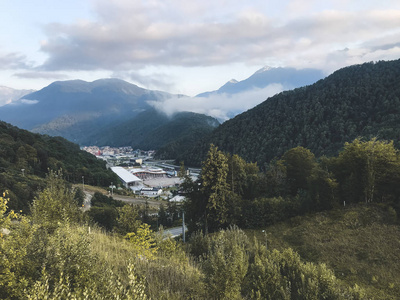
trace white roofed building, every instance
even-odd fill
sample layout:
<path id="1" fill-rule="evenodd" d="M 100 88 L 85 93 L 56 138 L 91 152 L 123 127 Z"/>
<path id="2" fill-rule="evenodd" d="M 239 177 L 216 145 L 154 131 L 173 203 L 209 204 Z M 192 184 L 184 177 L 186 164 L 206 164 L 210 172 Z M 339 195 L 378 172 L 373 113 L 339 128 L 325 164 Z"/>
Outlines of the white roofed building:
<path id="1" fill-rule="evenodd" d="M 158 188 L 142 188 L 140 192 L 140 194 L 145 196 L 152 197 L 156 197 L 161 195 L 162 191 L 162 189 Z"/>
<path id="2" fill-rule="evenodd" d="M 143 185 L 143 184 L 142 180 L 128 171 L 122 167 L 112 167 L 111 169 L 120 179 L 123 183 L 126 188 L 130 188 L 131 189 L 136 190 L 140 189 Z"/>
<path id="3" fill-rule="evenodd" d="M 167 172 L 160 168 L 150 167 L 152 168 L 141 168 L 131 169 L 130 172 L 136 176 L 144 180 L 146 179 L 157 178 L 167 177 Z"/>

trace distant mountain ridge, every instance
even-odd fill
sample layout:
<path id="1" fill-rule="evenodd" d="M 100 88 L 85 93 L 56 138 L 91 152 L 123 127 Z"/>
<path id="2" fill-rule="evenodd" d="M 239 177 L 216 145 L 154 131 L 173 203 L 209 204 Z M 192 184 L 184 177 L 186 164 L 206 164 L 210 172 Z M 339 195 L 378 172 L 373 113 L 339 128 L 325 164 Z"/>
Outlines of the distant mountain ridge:
<path id="1" fill-rule="evenodd" d="M 31 90 L 21 89 L 23 90 L 15 89 L 3 86 L 0 86 L 0 106 L 2 106 L 13 102 L 23 97 L 23 96 L 33 92 L 36 90 Z"/>
<path id="2" fill-rule="evenodd" d="M 156 149 L 178 140 L 192 141 L 188 136 L 199 138 L 211 132 L 219 123 L 213 118 L 199 114 L 182 112 L 169 117 L 155 110 L 147 101 L 157 101 L 170 97 L 180 97 L 180 95 L 172 95 L 166 92 L 147 90 L 119 79 L 102 79 L 90 82 L 80 80 L 58 81 L 53 83 L 39 91 L 29 94 L 11 104 L 0 108 L 0 119 L 4 120 L 34 132 L 54 136 L 61 136 L 69 140 L 82 145 L 91 145 L 132 146 L 144 149 Z"/>
<path id="3" fill-rule="evenodd" d="M 302 146 L 309 149 L 318 156 L 336 154 L 343 146 L 345 142 L 350 142 L 359 136 L 367 138 L 376 137 L 380 139 L 394 140 L 396 147 L 400 148 L 400 60 L 395 60 L 351 66 L 341 69 L 324 79 L 317 82 L 312 85 L 280 93 L 268 99 L 254 108 L 227 121 L 220 126 L 209 136 L 191 148 L 182 150 L 177 160 L 181 160 L 198 166 L 205 157 L 210 143 L 217 145 L 221 150 L 237 154 L 249 161 L 257 162 L 263 166 L 275 157 L 279 157 L 286 151 L 297 146 Z"/>
<path id="4" fill-rule="evenodd" d="M 321 70 L 313 69 L 308 69 L 282 68 L 283 67 L 275 68 L 266 66 L 257 71 L 247 79 L 239 81 L 232 79 L 217 90 L 199 94 L 195 97 L 207 97 L 216 94 L 235 94 L 251 90 L 256 88 L 260 89 L 272 84 L 281 84 L 284 90 L 288 90 L 312 84 L 325 77 Z"/>
<path id="5" fill-rule="evenodd" d="M 80 80 L 58 81 L 36 92 L 27 95 L 11 104 L 0 107 L 0 119 L 20 127 L 36 132 L 54 136 L 59 135 L 77 143 L 84 143 L 87 137 L 106 128 L 121 123 L 134 117 L 141 112 L 151 108 L 147 101 L 155 101 L 173 96 L 167 92 L 148 90 L 118 79 L 101 79 L 92 82 L 88 82 Z"/>

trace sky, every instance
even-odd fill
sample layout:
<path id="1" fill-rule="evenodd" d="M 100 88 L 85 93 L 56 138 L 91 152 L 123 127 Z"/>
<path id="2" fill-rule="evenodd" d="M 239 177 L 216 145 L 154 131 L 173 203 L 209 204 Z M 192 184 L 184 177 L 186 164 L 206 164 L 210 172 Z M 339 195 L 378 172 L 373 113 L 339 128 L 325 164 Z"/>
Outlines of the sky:
<path id="1" fill-rule="evenodd" d="M 326 75 L 342 67 L 365 62 L 400 58 L 400 0 L 324 0 L 282 0 L 278 1 L 258 0 L 191 0 L 71 0 L 65 1 L 43 0 L 0 0 L 0 85 L 18 89 L 40 89 L 57 80 L 81 79 L 91 81 L 101 78 L 116 77 L 149 89 L 154 89 L 193 96 L 202 92 L 215 90 L 231 79 L 243 80 L 264 66 L 322 69 Z"/>

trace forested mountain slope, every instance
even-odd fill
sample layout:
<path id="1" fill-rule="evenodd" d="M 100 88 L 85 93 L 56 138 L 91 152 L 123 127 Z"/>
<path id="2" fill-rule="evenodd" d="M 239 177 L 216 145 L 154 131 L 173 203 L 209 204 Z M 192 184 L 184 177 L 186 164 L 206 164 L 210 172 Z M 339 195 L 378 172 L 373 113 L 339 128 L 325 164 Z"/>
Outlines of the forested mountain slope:
<path id="1" fill-rule="evenodd" d="M 216 119 L 205 115 L 189 112 L 180 112 L 170 117 L 151 108 L 139 114 L 134 118 L 119 125 L 107 129 L 88 138 L 88 143 L 102 146 L 106 145 L 121 146 L 125 146 L 129 145 L 134 148 L 138 148 L 146 150 L 155 149 L 171 144 L 190 143 L 192 144 L 200 138 L 209 134 L 220 124 Z M 175 154 L 169 145 L 169 158 L 174 156 Z"/>
<path id="2" fill-rule="evenodd" d="M 85 183 L 96 185 L 107 185 L 112 181 L 117 182 L 115 175 L 110 171 L 106 170 L 104 161 L 97 160 L 95 156 L 80 150 L 79 146 L 68 141 L 60 137 L 50 137 L 45 135 L 35 134 L 25 130 L 20 129 L 4 122 L 0 122 L 0 193 L 4 193 L 7 189 L 10 200 L 9 207 L 15 209 L 27 209 L 29 201 L 33 200 L 33 195 L 40 187 L 42 180 L 50 170 L 48 169 L 57 170 L 62 169 L 62 173 L 67 180 L 72 183 L 76 182 L 81 183 L 83 175 Z"/>
<path id="3" fill-rule="evenodd" d="M 270 98 L 254 108 L 224 123 L 213 132 L 210 136 L 195 147 L 185 150 L 178 159 L 197 164 L 203 160 L 210 143 L 214 143 L 222 150 L 237 154 L 249 161 L 256 161 L 261 165 L 282 154 L 288 149 L 298 146 L 302 146 L 311 150 L 316 156 L 336 154 L 342 147 L 344 143 L 350 141 L 359 136 L 369 138 L 375 136 L 379 139 L 394 140 L 396 147 L 399 147 L 400 127 L 400 60 L 396 60 L 350 66 L 342 69 L 312 85 L 281 93 Z"/>

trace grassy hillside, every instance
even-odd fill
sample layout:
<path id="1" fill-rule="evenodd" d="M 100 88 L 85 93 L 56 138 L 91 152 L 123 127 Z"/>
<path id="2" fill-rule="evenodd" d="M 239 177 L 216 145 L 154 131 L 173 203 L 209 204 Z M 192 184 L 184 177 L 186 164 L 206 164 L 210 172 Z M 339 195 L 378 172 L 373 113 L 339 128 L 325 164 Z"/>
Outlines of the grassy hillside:
<path id="1" fill-rule="evenodd" d="M 271 249 L 275 248 L 280 250 L 290 247 L 297 251 L 304 260 L 316 263 L 326 263 L 328 267 L 334 271 L 336 276 L 351 286 L 357 284 L 363 287 L 376 299 L 396 299 L 400 292 L 400 229 L 395 211 L 390 206 L 380 205 L 360 205 L 294 218 L 289 221 L 265 228 L 267 233 L 268 247 Z M 260 230 L 248 230 L 249 235 L 255 235 L 260 240 L 265 242 L 266 238 L 264 233 Z"/>
<path id="2" fill-rule="evenodd" d="M 296 218 L 266 228 L 250 231 L 246 234 L 235 226 L 205 236 L 201 233 L 193 233 L 188 243 L 184 244 L 171 239 L 165 239 L 136 218 L 117 218 L 118 225 L 129 225 L 129 231 L 105 233 L 92 224 L 88 226 L 70 191 L 62 180 L 54 174 L 47 178 L 46 188 L 39 193 L 33 204 L 31 214 L 23 216 L 7 211 L 7 199 L 0 196 L 0 250 L 2 254 L 0 284 L 0 298 L 5 299 L 151 299 L 355 299 L 396 299 L 399 292 L 399 228 L 396 215 L 389 206 L 377 205 L 360 205 Z M 135 207 L 124 205 L 118 212 L 134 211 Z M 254 234 L 259 240 L 252 239 Z"/>

